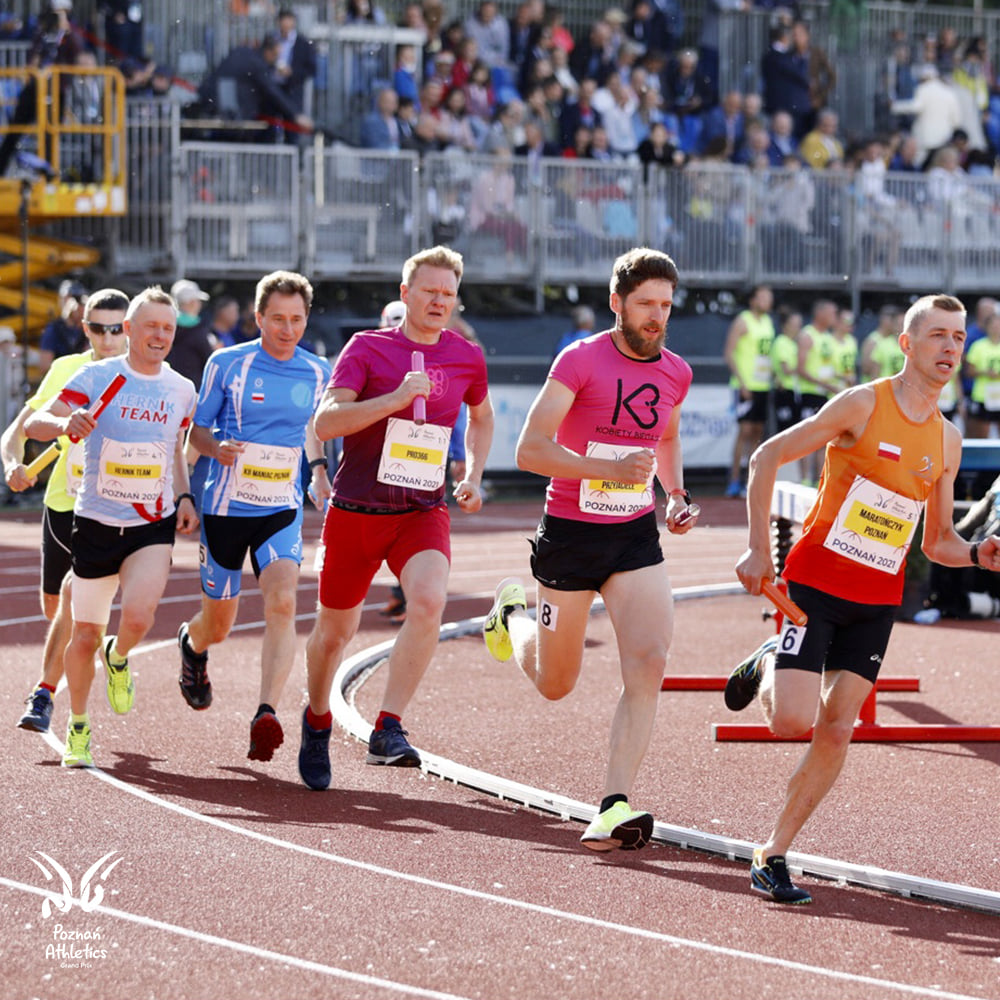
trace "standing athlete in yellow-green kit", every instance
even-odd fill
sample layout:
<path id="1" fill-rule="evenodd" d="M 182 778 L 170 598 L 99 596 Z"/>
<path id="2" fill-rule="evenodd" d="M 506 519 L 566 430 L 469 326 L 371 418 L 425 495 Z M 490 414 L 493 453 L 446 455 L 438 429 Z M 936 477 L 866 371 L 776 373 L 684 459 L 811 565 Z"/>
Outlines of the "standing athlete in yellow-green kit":
<path id="1" fill-rule="evenodd" d="M 730 479 L 726 492 L 727 497 L 742 496 L 741 467 L 762 440 L 767 418 L 769 393 L 772 385 L 771 348 L 776 333 L 770 313 L 773 303 L 773 293 L 769 286 L 760 285 L 754 288 L 750 296 L 747 309 L 741 312 L 730 325 L 724 350 L 724 358 L 731 371 L 730 385 L 734 392 L 738 430 L 733 449 Z"/>

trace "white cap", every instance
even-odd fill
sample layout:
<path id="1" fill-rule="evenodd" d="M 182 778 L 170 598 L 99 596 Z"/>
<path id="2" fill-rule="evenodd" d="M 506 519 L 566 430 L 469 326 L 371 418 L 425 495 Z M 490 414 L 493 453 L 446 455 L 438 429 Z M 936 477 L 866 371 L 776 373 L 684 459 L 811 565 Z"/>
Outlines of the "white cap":
<path id="1" fill-rule="evenodd" d="M 60 10 L 68 11 L 72 9 L 72 0 L 50 0 L 50 6 L 53 11 Z"/>
<path id="2" fill-rule="evenodd" d="M 405 303 L 399 300 L 395 300 L 388 303 L 384 308 L 381 314 L 380 325 L 383 328 L 395 327 L 400 326 L 405 318 L 406 312 L 406 307 Z"/>
<path id="3" fill-rule="evenodd" d="M 197 299 L 203 301 L 208 301 L 210 297 L 208 294 L 201 290 L 196 282 L 186 279 L 180 279 L 171 286 L 171 295 L 179 305 Z"/>
<path id="4" fill-rule="evenodd" d="M 16 335 L 14 329 L 8 326 L 0 326 L 0 343 L 16 343 Z"/>

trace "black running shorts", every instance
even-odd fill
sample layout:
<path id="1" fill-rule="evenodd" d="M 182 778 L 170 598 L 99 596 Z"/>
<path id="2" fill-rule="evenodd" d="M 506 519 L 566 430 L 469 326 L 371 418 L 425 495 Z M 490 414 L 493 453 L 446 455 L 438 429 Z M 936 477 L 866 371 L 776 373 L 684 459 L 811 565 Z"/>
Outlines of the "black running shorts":
<path id="1" fill-rule="evenodd" d="M 808 624 L 801 628 L 786 621 L 783 625 L 775 663 L 775 669 L 800 669 L 818 673 L 843 670 L 856 674 L 874 683 L 879 673 L 892 629 L 897 606 L 855 603 L 793 581 L 788 582 L 789 595 L 808 616 Z"/>
<path id="2" fill-rule="evenodd" d="M 768 415 L 769 395 L 769 390 L 757 390 L 751 391 L 749 398 L 743 398 L 739 389 L 734 391 L 734 403 L 737 422 L 765 423 Z"/>
<path id="3" fill-rule="evenodd" d="M 616 524 L 599 524 L 543 514 L 532 544 L 531 568 L 534 577 L 545 586 L 562 591 L 600 591 L 610 576 L 616 573 L 636 570 L 663 562 L 655 513 L 651 511 L 638 518 Z"/>
<path id="4" fill-rule="evenodd" d="M 62 581 L 71 568 L 71 536 L 73 520 L 73 511 L 56 511 L 46 506 L 43 509 L 41 550 L 41 584 L 43 594 L 56 595 L 60 593 Z"/>
<path id="5" fill-rule="evenodd" d="M 162 544 L 173 545 L 176 528 L 176 511 L 155 522 L 129 527 L 106 525 L 98 521 L 78 516 L 74 518 L 72 533 L 72 565 L 75 576 L 86 579 L 98 579 L 118 574 L 122 564 L 128 556 L 143 548 Z"/>

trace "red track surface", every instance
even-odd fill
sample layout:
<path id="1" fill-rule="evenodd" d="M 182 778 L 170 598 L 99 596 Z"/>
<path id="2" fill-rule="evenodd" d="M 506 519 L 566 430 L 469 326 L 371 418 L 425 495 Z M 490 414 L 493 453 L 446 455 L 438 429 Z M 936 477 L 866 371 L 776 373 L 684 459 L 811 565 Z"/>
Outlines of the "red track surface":
<path id="1" fill-rule="evenodd" d="M 809 879 L 817 901 L 809 908 L 782 908 L 751 895 L 745 865 L 655 844 L 639 854 L 591 855 L 577 845 L 582 828 L 413 771 L 366 767 L 361 744 L 334 736 L 334 787 L 324 795 L 303 788 L 295 767 L 304 684 L 302 652 L 279 709 L 287 740 L 269 765 L 245 760 L 258 677 L 261 605 L 249 576 L 238 631 L 211 655 L 214 706 L 201 714 L 188 709 L 177 690 L 176 627 L 198 607 L 197 545 L 179 541 L 170 586 L 153 633 L 135 659 L 137 706 L 127 717 L 113 717 L 97 684 L 92 702 L 95 759 L 107 776 L 62 770 L 49 743 L 12 727 L 37 671 L 44 628 L 37 606 L 38 515 L 26 512 L 0 521 L 5 758 L 0 884 L 4 963 L 0 997 L 317 998 L 451 995 L 477 997 L 873 998 L 896 996 L 1000 996 L 1000 923 L 996 917 Z M 795 845 L 801 851 L 1000 892 L 995 803 L 1000 745 L 853 745 L 842 778 Z M 490 772 L 592 802 L 600 793 L 609 720 L 618 686 L 613 638 L 604 616 L 592 619 L 587 663 L 577 691 L 557 705 L 539 699 L 513 666 L 495 664 L 474 637 L 444 642 L 405 720 L 415 745 Z M 716 692 L 664 692 L 651 752 L 632 797 L 663 821 L 751 841 L 766 836 L 801 745 L 715 743 L 710 724 L 734 720 Z M 921 693 L 880 695 L 879 721 L 996 723 L 994 623 L 897 627 L 886 673 L 921 677 Z M 457 515 L 450 620 L 484 614 L 498 578 L 525 569 L 538 504 L 494 504 L 473 518 Z M 766 633 L 759 599 L 743 596 L 679 602 L 670 673 L 722 673 Z M 708 501 L 696 532 L 665 543 L 674 586 L 728 581 L 745 538 L 740 503 Z M 107 909 L 41 916 L 45 879 L 28 857 L 42 851 L 68 869 L 77 896 L 84 871 L 111 850 L 123 859 L 103 884 Z M 380 576 L 354 650 L 392 636 L 376 612 L 389 578 Z M 308 634 L 315 582 L 310 570 L 300 586 L 301 637 Z M 358 693 L 358 707 L 371 718 L 383 686 L 378 673 Z M 46 950 L 47 945 L 106 951 L 82 961 Z M 65 695 L 58 697 L 54 732 L 61 740 L 67 712 Z M 100 940 L 59 940 L 60 931 L 100 932 Z M 307 538 L 316 541 L 319 518 L 307 515 Z"/>

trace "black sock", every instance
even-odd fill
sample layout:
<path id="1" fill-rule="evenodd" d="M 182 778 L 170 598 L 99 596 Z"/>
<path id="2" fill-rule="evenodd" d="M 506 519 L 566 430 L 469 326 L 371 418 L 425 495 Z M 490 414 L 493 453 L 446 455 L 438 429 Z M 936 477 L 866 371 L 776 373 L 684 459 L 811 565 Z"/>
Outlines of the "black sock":
<path id="1" fill-rule="evenodd" d="M 628 796 L 621 794 L 614 794 L 606 796 L 602 799 L 599 810 L 601 814 L 618 802 L 628 802 Z"/>
<path id="2" fill-rule="evenodd" d="M 182 640 L 187 654 L 194 659 L 200 661 L 206 659 L 208 651 L 207 649 L 199 653 L 194 651 L 189 639 L 189 634 L 186 630 Z"/>
<path id="3" fill-rule="evenodd" d="M 266 703 L 261 703 L 254 717 L 254 721 L 264 713 L 269 713 L 276 716 L 276 711 L 272 706 Z"/>

